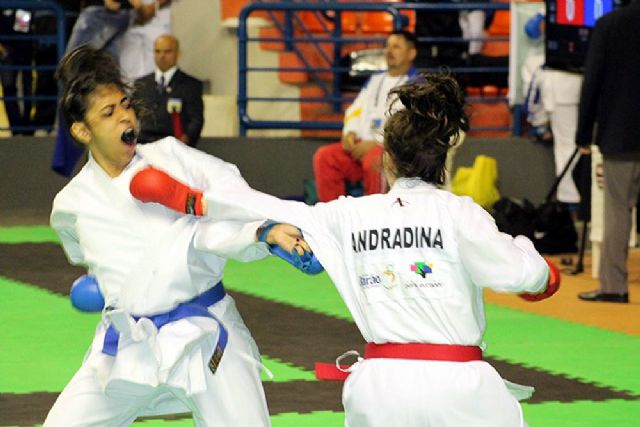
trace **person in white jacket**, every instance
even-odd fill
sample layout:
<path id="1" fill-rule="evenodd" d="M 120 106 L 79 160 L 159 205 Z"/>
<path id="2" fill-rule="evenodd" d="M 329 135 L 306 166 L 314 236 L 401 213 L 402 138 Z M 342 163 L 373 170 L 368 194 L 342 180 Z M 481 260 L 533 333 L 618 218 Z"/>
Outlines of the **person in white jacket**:
<path id="1" fill-rule="evenodd" d="M 512 237 L 499 231 L 490 215 L 468 197 L 461 197 L 437 188 L 445 180 L 445 162 L 448 152 L 468 126 L 462 92 L 453 78 L 447 75 L 424 75 L 423 80 L 393 89 L 403 106 L 388 119 L 384 131 L 384 171 L 392 187 L 388 193 L 355 198 L 347 197 L 313 206 L 282 200 L 244 187 L 202 192 L 187 190 L 206 200 L 204 210 L 210 218 L 244 220 L 266 217 L 278 222 L 293 224 L 302 230 L 304 238 L 329 274 L 367 343 L 364 355 L 351 368 L 342 393 L 348 427 L 430 427 L 514 427 L 526 425 L 517 398 L 529 397 L 533 389 L 504 382 L 492 366 L 482 360 L 485 319 L 482 289 L 519 293 L 527 300 L 538 300 L 551 296 L 559 287 L 558 269 L 544 260 L 525 236 Z M 131 190 L 140 200 L 161 201 L 171 176 L 156 180 L 157 171 L 145 170 L 137 174 L 136 179 L 148 181 L 148 186 L 132 186 Z"/>
<path id="2" fill-rule="evenodd" d="M 214 221 L 206 218 L 186 217 L 159 205 L 142 204 L 129 194 L 129 182 L 136 172 L 151 165 L 165 170 L 188 183 L 203 188 L 248 187 L 235 166 L 186 146 L 172 136 L 144 146 L 136 146 L 137 119 L 127 88 L 111 58 L 104 52 L 84 47 L 71 52 L 63 58 L 57 74 L 63 86 L 61 108 L 73 139 L 89 148 L 89 160 L 82 170 L 55 196 L 50 223 L 60 237 L 64 251 L 72 264 L 85 266 L 97 280 L 106 305 L 91 346 L 80 368 L 60 395 L 47 416 L 44 426 L 123 426 L 131 424 L 138 416 L 192 411 L 195 426 L 269 426 L 270 421 L 260 375 L 261 363 L 257 346 L 221 281 L 227 257 L 247 261 L 265 257 L 268 253 L 267 245 L 256 242 L 256 233 L 263 221 Z"/>
<path id="3" fill-rule="evenodd" d="M 408 81 L 416 72 L 413 63 L 417 53 L 415 35 L 405 31 L 396 31 L 387 38 L 385 49 L 386 71 L 372 75 L 360 91 L 355 99 L 345 112 L 341 141 L 323 146 L 316 151 L 313 158 L 313 167 L 319 201 L 326 202 L 346 194 L 345 181 L 356 182 L 362 180 L 364 193 L 371 194 L 383 192 L 383 182 L 381 170 L 382 134 L 390 99 L 388 95 L 391 89 Z"/>

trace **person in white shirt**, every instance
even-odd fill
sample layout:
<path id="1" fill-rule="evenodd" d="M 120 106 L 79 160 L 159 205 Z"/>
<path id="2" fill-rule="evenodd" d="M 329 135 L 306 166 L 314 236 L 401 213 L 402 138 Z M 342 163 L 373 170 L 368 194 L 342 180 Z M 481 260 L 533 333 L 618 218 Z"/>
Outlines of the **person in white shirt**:
<path id="1" fill-rule="evenodd" d="M 256 242 L 256 235 L 263 222 L 230 221 L 222 222 L 191 216 L 183 216 L 158 204 L 152 205 L 139 202 L 129 192 L 130 181 L 136 172 L 151 165 L 165 170 L 192 185 L 204 188 L 248 187 L 235 166 L 191 148 L 171 136 L 144 146 L 136 146 L 137 119 L 135 110 L 117 68 L 108 54 L 88 47 L 82 47 L 66 54 L 56 73 L 63 87 L 61 110 L 72 136 L 89 150 L 89 160 L 82 170 L 55 196 L 50 223 L 60 237 L 64 251 L 72 264 L 85 266 L 97 280 L 106 305 L 92 344 L 80 368 L 55 402 L 45 421 L 44 426 L 122 426 L 131 424 L 138 416 L 192 411 L 195 426 L 269 426 L 270 422 L 265 397 L 260 378 L 261 362 L 256 344 L 221 281 L 227 257 L 249 262 L 268 255 L 267 245 Z"/>
<path id="2" fill-rule="evenodd" d="M 120 48 L 118 56 L 122 73 L 128 82 L 132 82 L 152 72 L 155 67 L 153 52 L 154 43 L 157 38 L 164 34 L 173 34 L 171 8 L 171 0 L 139 0 L 145 13 L 142 19 L 135 20 L 118 39 Z"/>
<path id="3" fill-rule="evenodd" d="M 384 130 L 383 170 L 392 188 L 388 193 L 355 198 L 347 197 L 313 206 L 281 200 L 245 187 L 203 192 L 204 211 L 209 218 L 244 220 L 266 217 L 278 222 L 293 224 L 302 230 L 304 238 L 329 274 L 367 343 L 364 356 L 347 370 L 351 372 L 344 385 L 343 398 L 347 425 L 351 427 L 461 427 L 513 427 L 526 425 L 518 399 L 530 396 L 533 388 L 507 383 L 483 358 L 485 322 L 483 288 L 518 293 L 525 299 L 535 301 L 549 297 L 558 290 L 560 279 L 557 268 L 541 256 L 525 236 L 512 237 L 499 231 L 492 217 L 468 197 L 460 197 L 436 187 L 444 182 L 447 152 L 456 144 L 468 125 L 462 92 L 453 78 L 447 75 L 424 75 L 422 79 L 392 90 L 403 105 L 387 120 Z M 156 173 L 146 170 L 138 173 L 136 179 L 145 178 L 150 182 L 143 192 L 131 187 L 139 199 L 160 201 L 167 185 L 153 186 Z"/>
<path id="4" fill-rule="evenodd" d="M 397 31 L 388 36 L 385 48 L 385 57 L 387 64 L 387 71 L 372 75 L 353 102 L 345 112 L 341 142 L 325 145 L 317 150 L 313 158 L 313 166 L 319 202 L 327 202 L 345 194 L 345 181 L 356 182 L 362 180 L 365 194 L 373 194 L 382 192 L 384 187 L 381 170 L 382 132 L 389 104 L 388 94 L 391 89 L 406 82 L 416 73 L 413 63 L 417 53 L 415 35 L 405 31 Z"/>

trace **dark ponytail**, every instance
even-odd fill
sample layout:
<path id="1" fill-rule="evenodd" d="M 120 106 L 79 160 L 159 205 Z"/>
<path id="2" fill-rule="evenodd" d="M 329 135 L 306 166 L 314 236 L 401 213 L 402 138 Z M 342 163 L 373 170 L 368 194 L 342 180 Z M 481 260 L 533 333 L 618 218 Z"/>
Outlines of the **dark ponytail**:
<path id="1" fill-rule="evenodd" d="M 390 96 L 398 97 L 390 108 L 391 115 L 384 126 L 384 147 L 395 163 L 395 174 L 399 177 L 418 177 L 427 182 L 442 185 L 445 179 L 445 164 L 448 150 L 458 143 L 462 132 L 468 131 L 468 120 L 465 110 L 464 96 L 455 79 L 447 74 L 428 74 L 424 73 L 413 81 L 392 90 Z M 398 102 L 402 104 L 402 108 L 394 112 Z"/>

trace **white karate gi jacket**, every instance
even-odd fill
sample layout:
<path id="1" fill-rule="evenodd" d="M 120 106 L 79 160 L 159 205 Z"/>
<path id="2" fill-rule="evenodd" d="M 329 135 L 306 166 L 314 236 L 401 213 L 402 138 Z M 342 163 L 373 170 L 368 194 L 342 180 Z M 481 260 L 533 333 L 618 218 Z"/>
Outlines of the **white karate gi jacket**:
<path id="1" fill-rule="evenodd" d="M 366 341 L 378 343 L 393 342 L 419 342 L 467 345 L 481 345 L 485 324 L 481 291 L 484 287 L 504 292 L 540 292 L 545 288 L 548 277 L 548 266 L 529 240 L 522 236 L 514 238 L 498 231 L 493 219 L 487 212 L 469 198 L 457 196 L 416 179 L 399 179 L 389 193 L 357 198 L 343 197 L 335 201 L 310 207 L 301 203 L 285 201 L 251 190 L 204 192 L 209 204 L 209 216 L 220 219 L 234 218 L 248 220 L 266 217 L 276 221 L 294 224 L 302 229 L 314 252 L 333 280 L 345 301 Z"/>
<path id="2" fill-rule="evenodd" d="M 264 217 L 298 226 L 304 231 L 305 238 L 337 287 L 365 340 L 376 343 L 425 343 L 481 346 L 485 327 L 482 288 L 489 288 L 502 292 L 541 292 L 548 281 L 548 267 L 531 242 L 523 236 L 514 238 L 498 231 L 492 217 L 468 197 L 459 197 L 417 179 L 399 179 L 388 193 L 357 198 L 343 197 L 335 201 L 310 207 L 300 203 L 283 201 L 256 191 L 244 189 L 205 193 L 211 217 L 221 219 L 232 218 L 249 220 Z M 394 425 L 413 426 L 443 426 L 478 425 L 495 427 L 522 425 L 522 415 L 518 403 L 508 392 L 497 373 L 485 362 L 444 362 L 382 359 L 370 359 L 359 364 L 345 384 L 343 399 L 349 427 Z M 462 402 L 468 402 L 471 394 L 476 404 L 460 413 Z M 400 400 L 409 416 L 397 418 Z M 393 403 L 378 402 L 375 397 L 394 396 Z M 477 418 L 490 420 L 485 424 L 477 424 Z M 533 390 L 517 390 L 529 395 Z"/>
<path id="3" fill-rule="evenodd" d="M 246 261 L 263 258 L 269 254 L 266 244 L 256 242 L 256 231 L 262 222 L 218 222 L 177 213 L 157 203 L 143 203 L 133 198 L 129 191 L 129 182 L 136 172 L 150 164 L 195 188 L 248 187 L 235 166 L 186 146 L 171 136 L 154 143 L 138 146 L 136 156 L 118 177 L 110 178 L 90 155 L 87 165 L 55 196 L 50 223 L 60 237 L 65 252 L 72 264 L 85 266 L 96 277 L 107 305 L 117 309 L 104 315 L 106 321 L 99 325 L 93 344 L 85 361 L 95 372 L 99 382 L 106 391 L 126 392 L 137 387 L 154 387 L 164 384 L 182 389 L 189 395 L 204 391 L 206 387 L 203 369 L 211 356 L 219 331 L 218 322 L 206 317 L 192 317 L 167 324 L 158 331 L 149 319 L 142 318 L 136 323 L 130 315 L 148 316 L 168 311 L 210 289 L 222 280 L 226 257 Z M 101 353 L 104 335 L 110 319 L 120 332 L 119 353 L 114 357 Z M 224 323 L 227 317 L 244 326 L 229 295 L 208 310 Z M 234 331 L 230 330 L 230 340 L 249 341 L 248 347 L 256 347 L 248 332 L 233 337 Z M 225 353 L 222 366 L 234 357 Z"/>

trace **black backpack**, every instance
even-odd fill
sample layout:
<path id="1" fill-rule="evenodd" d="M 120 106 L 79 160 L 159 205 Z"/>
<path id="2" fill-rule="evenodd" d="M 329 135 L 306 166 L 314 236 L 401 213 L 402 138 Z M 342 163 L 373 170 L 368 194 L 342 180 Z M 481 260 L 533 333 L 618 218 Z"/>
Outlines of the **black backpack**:
<path id="1" fill-rule="evenodd" d="M 578 236 L 572 215 L 566 205 L 555 200 L 556 191 L 560 181 L 565 175 L 578 152 L 577 147 L 545 198 L 545 202 L 536 208 L 526 199 L 520 200 L 509 198 L 503 198 L 497 201 L 493 208 L 493 215 L 499 230 L 513 236 L 523 235 L 531 239 L 537 250 L 544 254 L 574 253 L 578 251 L 577 242 Z"/>

